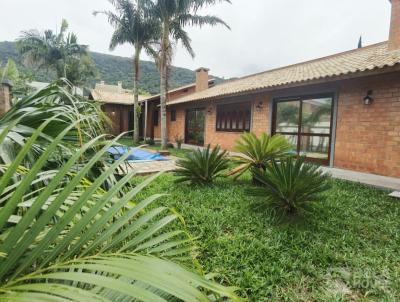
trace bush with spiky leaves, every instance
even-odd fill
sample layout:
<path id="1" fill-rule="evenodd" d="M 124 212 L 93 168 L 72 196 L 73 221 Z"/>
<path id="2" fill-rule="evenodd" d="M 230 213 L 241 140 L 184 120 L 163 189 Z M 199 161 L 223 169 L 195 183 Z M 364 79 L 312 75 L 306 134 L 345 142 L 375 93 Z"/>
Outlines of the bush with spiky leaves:
<path id="1" fill-rule="evenodd" d="M 207 148 L 195 150 L 186 154 L 185 158 L 177 161 L 178 168 L 175 173 L 179 178 L 175 182 L 189 182 L 193 184 L 206 185 L 212 184 L 215 179 L 223 176 L 223 172 L 228 168 L 229 162 L 226 151 L 221 151 L 219 145 L 212 149 L 209 144 Z"/>
<path id="2" fill-rule="evenodd" d="M 329 185 L 327 181 L 329 175 L 321 171 L 319 167 L 310 163 L 306 163 L 304 157 L 297 158 L 290 157 L 280 161 L 272 160 L 270 164 L 266 166 L 265 171 L 258 169 L 254 169 L 254 176 L 260 186 L 249 191 L 250 194 L 262 197 L 268 203 L 288 214 L 295 213 L 305 208 L 308 203 L 319 199 L 321 193 L 329 189 Z"/>
<path id="3" fill-rule="evenodd" d="M 128 190 L 123 190 L 135 174 L 134 170 L 124 176 L 110 190 L 104 190 L 101 185 L 119 166 L 126 159 L 126 155 L 113 163 L 92 182 L 85 177 L 97 162 L 102 159 L 108 148 L 117 142 L 117 138 L 107 143 L 89 160 L 80 166 L 75 165 L 87 150 L 92 147 L 102 138 L 96 137 L 84 144 L 57 170 L 43 171 L 46 162 L 72 128 L 76 126 L 77 121 L 58 133 L 30 168 L 23 167 L 24 158 L 42 134 L 43 124 L 23 143 L 12 164 L 1 166 L 0 173 L 0 301 L 7 301 L 188 301 L 208 301 L 222 297 L 238 300 L 233 288 L 224 287 L 177 263 L 182 262 L 189 264 L 191 259 L 192 239 L 184 230 L 172 230 L 170 224 L 180 218 L 178 214 L 163 207 L 150 207 L 161 195 L 152 196 L 141 201 L 136 198 L 143 188 L 159 176 L 155 175 Z M 6 139 L 12 128 L 0 131 L 0 144 Z M 16 175 L 23 176 L 16 183 L 13 179 Z"/>
<path id="4" fill-rule="evenodd" d="M 279 135 L 269 136 L 264 133 L 258 138 L 254 133 L 244 133 L 236 143 L 235 150 L 238 154 L 232 158 L 239 166 L 229 172 L 228 176 L 234 175 L 237 178 L 247 171 L 257 169 L 263 171 L 271 160 L 276 160 L 284 158 L 290 155 L 290 151 L 294 148 L 284 137 Z"/>

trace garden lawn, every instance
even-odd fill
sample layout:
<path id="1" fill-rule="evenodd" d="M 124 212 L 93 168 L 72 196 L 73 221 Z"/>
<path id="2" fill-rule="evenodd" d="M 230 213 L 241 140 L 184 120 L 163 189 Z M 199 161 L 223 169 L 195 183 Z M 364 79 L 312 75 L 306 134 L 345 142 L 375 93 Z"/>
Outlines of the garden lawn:
<path id="1" fill-rule="evenodd" d="M 270 208 L 260 208 L 261 199 L 247 195 L 245 190 L 251 186 L 249 178 L 235 182 L 229 179 L 220 180 L 214 187 L 193 187 L 183 184 L 173 184 L 174 176 L 166 173 L 153 183 L 141 196 L 164 192 L 171 194 L 161 199 L 158 203 L 175 209 L 182 214 L 192 235 L 198 238 L 198 258 L 206 272 L 215 272 L 221 274 L 223 282 L 240 287 L 242 295 L 253 301 L 400 301 L 400 282 L 398 277 L 400 272 L 400 202 L 387 196 L 387 192 L 374 189 L 358 184 L 331 180 L 332 188 L 324 194 L 320 202 L 313 203 L 309 212 L 301 217 L 278 221 Z"/>

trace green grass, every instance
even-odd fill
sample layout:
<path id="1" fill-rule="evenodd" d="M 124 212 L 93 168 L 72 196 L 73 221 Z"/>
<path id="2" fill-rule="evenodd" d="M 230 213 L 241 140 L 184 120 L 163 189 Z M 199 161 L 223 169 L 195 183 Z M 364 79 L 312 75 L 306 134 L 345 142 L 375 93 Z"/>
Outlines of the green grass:
<path id="1" fill-rule="evenodd" d="M 168 150 L 172 156 L 178 157 L 182 157 L 189 152 L 191 150 L 172 148 L 168 148 Z M 142 145 L 140 144 L 138 145 L 136 145 L 134 144 L 132 139 L 130 138 L 124 138 L 126 137 L 119 139 L 119 143 L 120 143 L 127 146 L 137 146 Z M 154 146 L 149 145 L 144 148 L 157 151 L 161 150 L 161 146 L 159 145 L 152 145 Z M 146 143 L 141 143 L 144 144 Z"/>
<path id="2" fill-rule="evenodd" d="M 189 231 L 197 238 L 199 260 L 207 272 L 216 272 L 220 274 L 223 281 L 241 287 L 241 293 L 251 301 L 400 301 L 400 253 L 400 203 L 387 196 L 387 192 L 356 184 L 332 180 L 332 188 L 324 194 L 322 200 L 312 204 L 310 211 L 302 216 L 285 221 L 277 220 L 272 211 L 258 207 L 262 200 L 246 195 L 245 190 L 251 185 L 249 178 L 235 182 L 229 179 L 220 180 L 214 187 L 192 187 L 185 185 L 173 184 L 174 176 L 167 173 L 154 182 L 143 194 L 148 195 L 163 192 L 171 194 L 160 201 L 163 205 L 174 208 L 184 216 Z"/>

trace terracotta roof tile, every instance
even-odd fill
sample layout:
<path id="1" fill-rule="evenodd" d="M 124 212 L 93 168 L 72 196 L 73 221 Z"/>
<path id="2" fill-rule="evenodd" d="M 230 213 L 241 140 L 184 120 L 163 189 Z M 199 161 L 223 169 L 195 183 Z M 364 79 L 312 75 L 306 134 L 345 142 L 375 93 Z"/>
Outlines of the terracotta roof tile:
<path id="1" fill-rule="evenodd" d="M 96 87 L 91 92 L 93 99 L 102 103 L 114 104 L 129 105 L 134 105 L 134 96 L 132 90 L 123 89 L 120 87 L 113 85 L 100 84 L 96 84 Z M 146 96 L 139 95 L 139 102 L 148 97 Z"/>
<path id="2" fill-rule="evenodd" d="M 223 96 L 234 95 L 238 93 L 249 92 L 264 89 L 273 88 L 289 84 L 299 83 L 326 78 L 383 68 L 393 66 L 400 63 L 400 51 L 389 51 L 387 41 L 362 48 L 306 62 L 271 70 L 230 81 L 217 85 L 209 89 L 180 98 L 170 102 L 169 105 L 193 101 L 211 99 Z"/>

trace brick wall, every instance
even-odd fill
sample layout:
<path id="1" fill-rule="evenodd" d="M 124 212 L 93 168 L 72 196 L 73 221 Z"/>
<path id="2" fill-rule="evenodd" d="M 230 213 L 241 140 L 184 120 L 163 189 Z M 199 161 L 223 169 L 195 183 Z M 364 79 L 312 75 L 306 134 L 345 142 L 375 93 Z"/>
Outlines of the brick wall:
<path id="1" fill-rule="evenodd" d="M 205 140 L 206 144 L 210 144 L 213 146 L 220 145 L 222 149 L 234 150 L 235 142 L 240 138 L 241 132 L 234 132 L 216 131 L 216 120 L 217 108 L 216 104 L 208 103 L 207 108 L 211 108 L 211 114 L 207 114 L 206 121 L 206 127 Z M 269 133 L 269 120 L 270 116 L 269 111 L 269 99 L 268 95 L 261 95 L 259 96 L 255 96 L 241 100 L 241 98 L 231 99 L 227 101 L 232 102 L 232 107 L 234 107 L 235 102 L 239 102 L 248 101 L 252 103 L 252 132 L 258 135 L 265 132 Z M 259 108 L 255 108 L 260 104 Z"/>
<path id="2" fill-rule="evenodd" d="M 103 110 L 111 120 L 112 124 L 112 129 L 107 129 L 112 132 L 113 135 L 118 135 L 123 132 L 129 131 L 129 116 L 132 112 L 133 110 L 133 106 L 114 104 L 104 104 L 103 106 Z"/>
<path id="3" fill-rule="evenodd" d="M 390 176 L 400 177 L 400 76 L 398 74 L 391 76 L 377 77 L 361 80 L 356 80 L 344 82 L 340 85 L 335 150 L 334 166 L 336 167 Z M 368 90 L 373 90 L 373 96 L 374 100 L 372 104 L 367 106 L 363 104 L 363 99 L 366 95 Z"/>
<path id="4" fill-rule="evenodd" d="M 271 104 L 273 97 L 290 96 L 305 94 L 315 94 L 329 92 L 334 92 L 338 93 L 336 137 L 334 155 L 334 163 L 335 167 L 389 176 L 400 177 L 400 73 L 390 75 L 370 77 L 356 80 L 347 80 L 283 90 L 274 92 L 273 96 L 268 94 L 249 96 L 244 98 L 226 99 L 222 101 L 202 102 L 200 106 L 206 108 L 205 144 L 210 144 L 214 146 L 218 144 L 224 149 L 233 150 L 236 141 L 242 133 L 216 131 L 216 105 L 220 103 L 235 102 L 248 101 L 252 103 L 252 131 L 258 135 L 264 132 L 270 133 Z M 177 122 L 171 122 L 169 108 L 167 118 L 169 140 L 173 143 L 176 134 L 184 136 L 185 124 L 185 109 L 190 108 L 198 108 L 199 104 L 189 103 L 172 107 L 177 110 Z M 369 90 L 373 90 L 373 96 L 374 102 L 368 106 L 363 104 L 363 99 Z M 262 102 L 261 110 L 255 107 Z"/>

